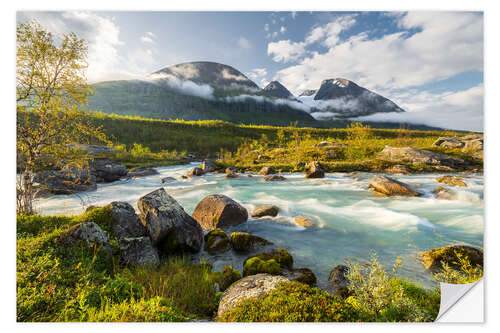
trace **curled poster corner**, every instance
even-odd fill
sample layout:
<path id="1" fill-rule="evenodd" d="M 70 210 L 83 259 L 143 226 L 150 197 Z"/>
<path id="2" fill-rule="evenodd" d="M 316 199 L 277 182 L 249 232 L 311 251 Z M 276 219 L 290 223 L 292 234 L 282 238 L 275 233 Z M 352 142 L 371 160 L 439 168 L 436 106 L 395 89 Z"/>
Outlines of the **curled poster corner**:
<path id="1" fill-rule="evenodd" d="M 440 311 L 435 320 L 437 322 L 482 322 L 483 318 L 482 314 L 483 304 L 463 304 L 468 309 L 475 310 L 477 315 L 478 305 L 480 305 L 480 320 L 476 315 L 475 319 L 463 317 L 449 316 L 448 312 L 451 308 L 455 308 L 460 304 L 462 307 L 462 298 L 466 299 L 465 295 L 469 293 L 476 285 L 480 284 L 481 290 L 479 291 L 481 296 L 479 301 L 483 303 L 483 278 L 478 281 L 467 284 L 458 284 L 440 283 L 441 293 Z M 479 300 L 478 298 L 474 298 L 475 300 Z M 469 314 L 469 311 L 465 312 Z"/>

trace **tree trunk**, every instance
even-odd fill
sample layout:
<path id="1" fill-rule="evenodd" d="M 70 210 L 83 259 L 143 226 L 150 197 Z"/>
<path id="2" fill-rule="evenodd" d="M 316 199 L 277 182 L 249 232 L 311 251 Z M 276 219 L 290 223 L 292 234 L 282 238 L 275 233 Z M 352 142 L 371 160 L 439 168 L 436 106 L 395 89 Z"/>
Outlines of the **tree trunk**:
<path id="1" fill-rule="evenodd" d="M 22 174 L 20 180 L 21 184 L 18 184 L 17 193 L 17 212 L 20 214 L 34 214 L 33 205 L 33 197 L 34 195 L 33 190 L 32 171 L 27 167 Z"/>

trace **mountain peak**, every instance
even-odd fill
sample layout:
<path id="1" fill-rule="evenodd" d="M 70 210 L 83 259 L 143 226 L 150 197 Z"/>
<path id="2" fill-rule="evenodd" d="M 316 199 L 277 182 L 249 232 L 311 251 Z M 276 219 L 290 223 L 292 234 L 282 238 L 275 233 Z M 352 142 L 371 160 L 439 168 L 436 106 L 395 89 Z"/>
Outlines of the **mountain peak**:
<path id="1" fill-rule="evenodd" d="M 177 79 L 183 81 L 191 81 L 200 84 L 214 85 L 222 87 L 241 86 L 254 89 L 259 89 L 259 87 L 242 73 L 236 69 L 228 65 L 206 61 L 198 61 L 196 62 L 188 62 L 175 65 L 164 68 L 149 75 L 149 78 L 154 79 Z"/>
<path id="2" fill-rule="evenodd" d="M 284 86 L 278 81 L 272 81 L 263 89 L 264 91 L 273 96 L 280 98 L 288 98 L 293 97 L 293 94 Z"/>

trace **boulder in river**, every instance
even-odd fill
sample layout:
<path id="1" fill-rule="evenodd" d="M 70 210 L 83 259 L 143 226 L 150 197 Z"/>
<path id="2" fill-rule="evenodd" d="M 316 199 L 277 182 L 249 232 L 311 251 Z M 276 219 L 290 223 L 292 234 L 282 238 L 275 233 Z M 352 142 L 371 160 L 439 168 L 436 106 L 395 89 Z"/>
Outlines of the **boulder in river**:
<path id="1" fill-rule="evenodd" d="M 116 181 L 123 177 L 127 175 L 128 171 L 124 165 L 120 163 L 107 158 L 95 158 L 88 162 L 92 173 L 96 178 L 96 182 L 111 182 Z"/>
<path id="2" fill-rule="evenodd" d="M 443 262 L 447 264 L 454 269 L 460 269 L 460 264 L 458 256 L 467 257 L 470 262 L 472 267 L 474 268 L 478 265 L 482 270 L 483 266 L 483 250 L 481 249 L 466 245 L 460 244 L 454 244 L 443 247 L 421 252 L 418 253 L 425 268 L 435 272 L 441 270 Z"/>
<path id="3" fill-rule="evenodd" d="M 148 236 L 149 234 L 148 230 L 143 224 L 136 213 L 134 208 L 130 204 L 126 202 L 122 202 L 114 201 L 116 202 L 111 202 L 108 206 L 110 210 L 112 218 L 114 220 L 111 228 L 112 232 L 118 239 L 128 237 L 128 238 Z"/>
<path id="4" fill-rule="evenodd" d="M 140 198 L 137 205 L 141 213 L 139 217 L 148 230 L 154 245 L 158 247 L 161 252 L 166 252 L 185 251 L 196 252 L 200 250 L 203 239 L 203 234 L 199 224 L 192 217 L 188 215 L 175 199 L 168 195 L 164 189 L 160 188 Z"/>
<path id="5" fill-rule="evenodd" d="M 315 161 L 313 161 L 306 165 L 306 178 L 324 178 L 325 174 L 325 172 L 319 162 Z"/>
<path id="6" fill-rule="evenodd" d="M 153 175 L 158 175 L 159 173 L 155 168 L 149 167 L 138 167 L 136 168 L 130 169 L 127 174 L 127 176 L 132 177 L 143 177 Z"/>
<path id="7" fill-rule="evenodd" d="M 231 242 L 227 234 L 223 230 L 217 229 L 216 230 L 212 230 L 204 236 L 205 241 L 204 250 L 211 254 L 225 252 L 231 249 Z"/>
<path id="8" fill-rule="evenodd" d="M 438 186 L 433 192 L 438 200 L 452 200 L 453 198 L 453 196 L 448 189 Z"/>
<path id="9" fill-rule="evenodd" d="M 264 177 L 264 181 L 284 181 L 287 179 L 283 176 L 274 174 L 273 175 L 269 175 Z"/>
<path id="10" fill-rule="evenodd" d="M 246 209 L 234 200 L 224 195 L 217 194 L 207 196 L 198 203 L 192 215 L 202 228 L 208 230 L 213 230 L 219 228 L 223 228 L 240 224 L 248 220 L 248 213 Z"/>
<path id="11" fill-rule="evenodd" d="M 262 217 L 269 216 L 273 217 L 277 216 L 279 212 L 279 208 L 277 206 L 271 205 L 267 205 L 265 206 L 259 206 L 254 209 L 251 214 L 252 217 Z"/>
<path id="12" fill-rule="evenodd" d="M 276 170 L 271 166 L 265 166 L 264 168 L 263 166 L 259 172 L 259 175 L 267 175 L 276 174 Z"/>
<path id="13" fill-rule="evenodd" d="M 228 172 L 227 174 L 226 172 L 225 178 L 238 178 L 238 174 L 234 172 Z"/>
<path id="14" fill-rule="evenodd" d="M 204 172 L 203 171 L 201 168 L 197 167 L 190 169 L 187 174 L 189 176 L 202 176 Z"/>
<path id="15" fill-rule="evenodd" d="M 249 257 L 244 261 L 243 266 L 243 275 L 245 276 L 260 273 L 278 274 L 282 274 L 282 270 L 285 269 L 291 270 L 293 267 L 293 258 L 289 252 L 283 249 L 276 249 L 271 251 L 267 252 L 260 253 L 256 255 Z"/>
<path id="16" fill-rule="evenodd" d="M 242 301 L 250 298 L 259 297 L 270 292 L 274 289 L 281 283 L 290 282 L 288 278 L 281 276 L 275 276 L 267 274 L 258 274 L 256 275 L 248 276 L 232 284 L 222 295 L 219 304 L 217 314 L 218 317 L 222 316 L 225 312 L 234 308 Z"/>
<path id="17" fill-rule="evenodd" d="M 409 147 L 396 148 L 398 147 L 385 146 L 385 147 L 377 156 L 378 159 L 396 163 L 407 163 L 415 165 L 426 165 L 436 167 L 440 166 L 443 167 L 447 167 L 453 169 L 459 169 L 464 168 L 468 165 L 464 160 L 457 158 L 448 155 L 425 150 Z"/>
<path id="18" fill-rule="evenodd" d="M 386 176 L 378 175 L 371 178 L 369 187 L 379 194 L 389 196 L 420 196 L 420 193 L 412 189 L 407 185 L 392 178 Z"/>
<path id="19" fill-rule="evenodd" d="M 216 166 L 214 161 L 211 159 L 204 159 L 200 167 L 204 173 L 214 172 L 216 170 Z"/>
<path id="20" fill-rule="evenodd" d="M 233 232 L 231 235 L 231 242 L 234 250 L 238 252 L 249 252 L 254 251 L 262 247 L 273 244 L 273 243 L 261 237 L 244 232 Z"/>
<path id="21" fill-rule="evenodd" d="M 175 182 L 176 180 L 175 178 L 171 177 L 165 177 L 161 179 L 161 182 L 164 183 L 168 183 Z"/>
<path id="22" fill-rule="evenodd" d="M 297 216 L 293 218 L 295 222 L 296 223 L 301 226 L 306 227 L 311 227 L 315 225 L 315 223 L 310 219 L 305 217 Z"/>
<path id="23" fill-rule="evenodd" d="M 338 296 L 345 298 L 349 296 L 349 292 L 348 288 L 350 283 L 347 277 L 349 270 L 348 266 L 342 265 L 336 265 L 331 271 L 328 279 L 331 284 L 333 288 L 333 292 Z"/>
<path id="24" fill-rule="evenodd" d="M 467 184 L 463 181 L 463 177 L 457 176 L 446 175 L 436 178 L 436 180 L 437 182 L 449 185 L 456 186 L 467 187 Z"/>
<path id="25" fill-rule="evenodd" d="M 160 262 L 158 253 L 156 249 L 153 245 L 151 239 L 148 237 L 135 237 L 133 238 L 121 238 L 118 243 L 121 253 L 121 259 L 122 263 L 126 265 L 137 266 L 157 266 Z"/>
<path id="26" fill-rule="evenodd" d="M 72 170 L 50 171 L 43 171 L 35 174 L 34 179 L 33 179 L 35 183 L 39 183 L 38 190 L 46 194 L 50 193 L 55 194 L 73 194 L 79 192 L 95 190 L 97 189 L 96 180 L 95 176 L 90 173 L 87 169 L 80 168 L 78 171 L 76 168 Z"/>

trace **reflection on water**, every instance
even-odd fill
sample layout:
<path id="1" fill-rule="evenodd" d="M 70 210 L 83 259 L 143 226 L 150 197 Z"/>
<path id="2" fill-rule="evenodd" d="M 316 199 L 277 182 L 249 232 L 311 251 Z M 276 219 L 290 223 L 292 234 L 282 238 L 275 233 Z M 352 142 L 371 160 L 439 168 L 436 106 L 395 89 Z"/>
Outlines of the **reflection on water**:
<path id="1" fill-rule="evenodd" d="M 372 175 L 368 173 L 359 173 L 354 176 L 343 173 L 327 174 L 324 179 L 305 179 L 302 174 L 284 174 L 288 181 L 282 182 L 263 182 L 261 175 L 250 178 L 242 176 L 236 179 L 225 179 L 223 175 L 211 174 L 189 180 L 162 184 L 160 179 L 167 176 L 177 178 L 198 162 L 190 165 L 158 168 L 159 175 L 99 185 L 97 191 L 76 195 L 63 195 L 37 201 L 38 212 L 47 215 L 82 213 L 86 205 L 104 205 L 112 201 L 126 201 L 136 207 L 138 198 L 161 186 L 190 213 L 204 196 L 217 193 L 224 194 L 241 203 L 250 211 L 258 205 L 271 204 L 277 205 L 281 210 L 276 218 L 251 219 L 247 222 L 228 231 L 245 231 L 256 234 L 274 242 L 274 246 L 288 249 L 294 257 L 296 267 L 309 267 L 316 273 L 320 287 L 326 287 L 329 272 L 335 265 L 343 263 L 349 258 L 353 260 L 369 260 L 372 251 L 376 252 L 380 260 L 387 268 L 391 267 L 397 256 L 402 256 L 404 266 L 399 273 L 427 285 L 432 285 L 431 276 L 416 259 L 419 251 L 459 242 L 483 247 L 483 176 L 479 174 L 465 176 L 467 188 L 453 188 L 456 200 L 436 200 L 431 192 L 439 185 L 435 180 L 437 174 L 398 176 L 393 177 L 416 187 L 424 196 L 416 198 L 382 198 L 374 196 L 368 189 L 369 179 Z M 239 256 L 231 252 L 212 257 L 202 252 L 195 258 L 204 257 L 218 269 L 225 265 L 232 265 L 241 271 L 243 259 L 249 255 Z M 298 227 L 293 221 L 293 216 L 307 216 L 316 222 L 316 226 L 311 228 Z"/>

